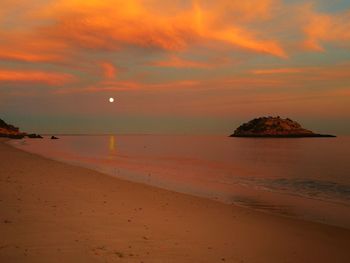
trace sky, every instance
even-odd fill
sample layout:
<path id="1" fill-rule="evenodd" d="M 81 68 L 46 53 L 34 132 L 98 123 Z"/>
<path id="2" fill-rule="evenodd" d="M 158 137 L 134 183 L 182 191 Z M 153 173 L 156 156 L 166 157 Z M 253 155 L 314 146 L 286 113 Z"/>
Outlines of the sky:
<path id="1" fill-rule="evenodd" d="M 123 133 L 230 134 L 241 123 L 260 116 L 275 116 L 288 117 L 317 132 L 350 134 L 350 0 L 283 0 L 192 0 L 127 0 L 0 0 L 0 117 L 28 132 L 53 133 Z M 108 103 L 109 97 L 114 97 L 115 103 Z"/>

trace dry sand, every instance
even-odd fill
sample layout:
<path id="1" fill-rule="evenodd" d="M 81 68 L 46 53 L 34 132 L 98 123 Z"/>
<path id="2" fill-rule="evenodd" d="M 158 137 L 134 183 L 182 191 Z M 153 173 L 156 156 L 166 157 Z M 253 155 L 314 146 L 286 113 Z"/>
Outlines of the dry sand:
<path id="1" fill-rule="evenodd" d="M 321 262 L 350 262 L 350 230 L 298 220 L 275 216 L 199 198 L 121 180 L 87 169 L 68 165 L 27 153 L 4 144 L 2 139 L 0 146 L 0 262 L 66 262 L 145 262 Z"/>

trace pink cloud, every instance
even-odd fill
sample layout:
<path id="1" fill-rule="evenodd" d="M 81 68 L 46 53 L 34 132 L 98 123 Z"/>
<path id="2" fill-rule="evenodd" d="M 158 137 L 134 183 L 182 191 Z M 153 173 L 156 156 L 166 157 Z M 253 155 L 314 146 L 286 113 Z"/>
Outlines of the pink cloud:
<path id="1" fill-rule="evenodd" d="M 48 72 L 43 71 L 15 70 L 0 70 L 0 82 L 4 82 L 27 83 L 40 83 L 53 86 L 62 85 L 74 81 L 75 78 L 72 75 L 64 73 Z"/>
<path id="2" fill-rule="evenodd" d="M 117 70 L 115 66 L 111 63 L 107 62 L 101 62 L 100 64 L 103 70 L 104 77 L 107 79 L 115 79 L 117 75 Z"/>

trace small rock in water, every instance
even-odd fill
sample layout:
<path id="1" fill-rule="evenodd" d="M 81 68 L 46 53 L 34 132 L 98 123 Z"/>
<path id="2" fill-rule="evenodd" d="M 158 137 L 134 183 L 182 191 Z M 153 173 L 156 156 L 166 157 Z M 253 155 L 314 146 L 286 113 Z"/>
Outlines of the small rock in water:
<path id="1" fill-rule="evenodd" d="M 43 137 L 41 135 L 33 133 L 34 134 L 27 134 L 27 137 L 30 138 L 37 138 L 42 139 Z"/>

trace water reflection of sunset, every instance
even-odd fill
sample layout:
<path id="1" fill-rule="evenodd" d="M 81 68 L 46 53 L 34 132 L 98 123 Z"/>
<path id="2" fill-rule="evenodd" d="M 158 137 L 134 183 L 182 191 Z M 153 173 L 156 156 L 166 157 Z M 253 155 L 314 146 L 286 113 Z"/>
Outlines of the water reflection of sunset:
<path id="1" fill-rule="evenodd" d="M 114 135 L 110 135 L 109 140 L 109 149 L 110 153 L 115 153 L 116 151 L 116 142 L 115 137 Z"/>

